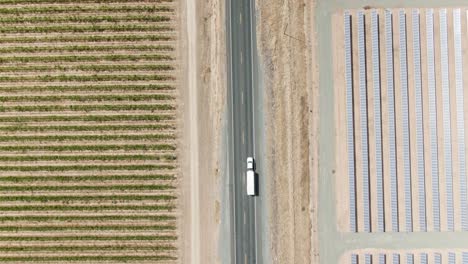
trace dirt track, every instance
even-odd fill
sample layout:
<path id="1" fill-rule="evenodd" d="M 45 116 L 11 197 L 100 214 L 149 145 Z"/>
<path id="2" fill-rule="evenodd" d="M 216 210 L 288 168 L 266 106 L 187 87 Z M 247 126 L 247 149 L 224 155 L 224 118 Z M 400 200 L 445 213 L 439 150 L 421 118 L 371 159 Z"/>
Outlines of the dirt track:
<path id="1" fill-rule="evenodd" d="M 221 178 L 221 162 L 224 156 L 222 148 L 223 122 L 226 92 L 225 43 L 224 29 L 225 25 L 224 16 L 224 5 L 222 1 L 212 0 L 203 2 L 198 1 L 194 7 L 186 4 L 192 1 L 186 1 L 183 8 L 182 17 L 184 30 L 182 47 L 187 53 L 183 56 L 190 56 L 195 64 L 186 65 L 184 69 L 185 78 L 181 96 L 184 104 L 184 139 L 182 143 L 186 164 L 184 168 L 183 185 L 184 193 L 183 206 L 186 218 L 182 222 L 184 232 L 182 242 L 181 263 L 224 263 L 220 256 L 219 241 L 219 233 L 221 221 Z M 185 34 L 191 34 L 187 39 Z M 194 46 L 189 48 L 189 44 Z"/>

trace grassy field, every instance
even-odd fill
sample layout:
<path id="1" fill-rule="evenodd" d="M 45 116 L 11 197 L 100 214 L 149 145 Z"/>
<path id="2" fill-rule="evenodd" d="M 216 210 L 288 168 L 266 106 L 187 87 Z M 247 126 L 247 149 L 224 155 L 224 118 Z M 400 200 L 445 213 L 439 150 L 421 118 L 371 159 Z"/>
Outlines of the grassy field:
<path id="1" fill-rule="evenodd" d="M 177 198 L 177 91 L 177 0 L 0 0 L 0 140 L 0 263 L 171 263 L 177 260 L 176 202 Z"/>

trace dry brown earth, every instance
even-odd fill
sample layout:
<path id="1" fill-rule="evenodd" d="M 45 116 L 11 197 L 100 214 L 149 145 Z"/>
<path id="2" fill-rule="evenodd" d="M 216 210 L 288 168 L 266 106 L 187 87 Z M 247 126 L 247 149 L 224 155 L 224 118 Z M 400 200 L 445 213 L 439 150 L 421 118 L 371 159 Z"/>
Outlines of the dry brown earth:
<path id="1" fill-rule="evenodd" d="M 313 19 L 314 1 L 290 1 L 257 1 L 257 31 L 260 63 L 263 73 L 266 122 L 266 146 L 268 175 L 272 175 L 272 183 L 265 189 L 270 190 L 271 204 L 270 227 L 272 231 L 270 241 L 273 263 L 317 263 L 316 214 L 317 175 L 315 170 L 317 162 L 315 145 L 317 113 L 316 92 L 317 73 L 313 58 L 314 54 L 314 35 Z"/>
<path id="2" fill-rule="evenodd" d="M 220 200 L 221 176 L 221 162 L 224 156 L 221 146 L 223 132 L 226 94 L 226 60 L 224 8 L 224 1 L 210 0 L 208 1 L 196 1 L 196 6 L 188 6 L 188 0 L 184 2 L 181 14 L 183 23 L 183 40 L 184 59 L 187 63 L 182 70 L 185 75 L 186 89 L 181 90 L 181 95 L 184 105 L 184 145 L 183 150 L 184 164 L 183 201 L 184 215 L 182 248 L 180 262 L 185 263 L 224 263 L 220 258 L 219 237 L 219 232 L 221 217 Z M 195 64 L 189 64 L 191 55 L 195 60 Z M 190 44 L 196 49 L 191 51 Z"/>

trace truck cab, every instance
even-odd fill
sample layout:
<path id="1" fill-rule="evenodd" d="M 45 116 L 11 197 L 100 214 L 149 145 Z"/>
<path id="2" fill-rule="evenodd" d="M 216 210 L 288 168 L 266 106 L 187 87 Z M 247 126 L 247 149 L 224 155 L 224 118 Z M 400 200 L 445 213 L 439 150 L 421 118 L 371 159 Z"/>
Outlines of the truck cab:
<path id="1" fill-rule="evenodd" d="M 246 182 L 247 195 L 252 196 L 256 196 L 257 194 L 257 182 L 255 170 L 255 163 L 253 157 L 248 157 L 247 160 Z"/>

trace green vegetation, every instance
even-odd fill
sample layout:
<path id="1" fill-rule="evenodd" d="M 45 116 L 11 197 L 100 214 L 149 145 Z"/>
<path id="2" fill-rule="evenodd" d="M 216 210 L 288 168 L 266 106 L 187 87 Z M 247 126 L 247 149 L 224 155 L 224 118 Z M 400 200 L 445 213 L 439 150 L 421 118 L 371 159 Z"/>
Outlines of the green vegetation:
<path id="1" fill-rule="evenodd" d="M 175 230 L 175 225 L 147 225 L 143 226 L 133 225 L 111 225 L 101 226 L 97 225 L 87 226 L 78 226 L 80 225 L 72 226 L 57 226 L 0 226 L 0 232 L 4 232 L 9 231 L 13 232 L 30 231 L 87 231 L 91 230 L 102 231 L 140 231 L 145 230 L 149 231 L 160 230 Z"/>
<path id="2" fill-rule="evenodd" d="M 144 144 L 128 144 L 126 145 L 32 145 L 22 146 L 18 145 L 6 146 L 0 146 L 0 151 L 52 151 L 56 152 L 73 151 L 135 151 L 142 150 L 146 151 L 151 150 L 174 150 L 177 148 L 173 145 L 169 144 L 150 144 L 152 145 Z"/>
<path id="3" fill-rule="evenodd" d="M 25 142 L 32 141 L 104 141 L 127 140 L 161 140 L 174 139 L 175 137 L 174 135 L 162 134 L 135 134 L 133 135 L 63 135 L 31 136 L 0 136 L 0 142 L 19 141 Z"/>
<path id="4" fill-rule="evenodd" d="M 87 45 L 85 46 L 81 45 L 79 46 L 61 46 L 57 47 L 43 46 L 25 47 L 20 46 L 10 47 L 4 47 L 0 48 L 0 53 L 25 53 L 48 52 L 107 52 L 119 50 L 146 51 L 171 51 L 175 49 L 170 45 L 121 45 L 117 46 L 113 45 L 101 46 L 93 46 Z M 96 65 L 88 65 L 91 66 L 98 66 Z M 121 66 L 120 64 L 115 66 Z M 56 65 L 59 67 L 61 65 Z M 80 66 L 85 66 L 84 64 Z"/>
<path id="5" fill-rule="evenodd" d="M 156 6 L 152 5 L 146 6 L 127 6 L 105 5 L 100 5 L 95 7 L 91 6 L 81 6 L 83 5 L 70 6 L 54 6 L 24 7 L 4 8 L 0 8 L 0 14 L 16 15 L 33 13 L 36 14 L 46 14 L 76 12 L 100 12 L 104 13 L 108 12 L 121 13 L 137 12 L 142 13 L 167 12 L 172 12 L 175 10 L 173 8 L 166 6 Z"/>
<path id="6" fill-rule="evenodd" d="M 61 4 L 76 3 L 76 1 L 72 0 L 0 0 L 0 4 L 6 5 L 23 4 Z M 107 3 L 144 3 L 148 1 L 146 0 L 80 0 L 80 3 L 92 3 L 96 4 Z M 174 0 L 153 0 L 152 3 L 170 3 Z"/>
<path id="7" fill-rule="evenodd" d="M 0 131 L 9 132 L 15 132 L 19 131 L 30 132 L 60 131 L 64 132 L 67 131 L 72 131 L 83 132 L 96 131 L 100 132 L 107 131 L 143 131 L 147 130 L 156 131 L 165 131 L 170 132 L 175 129 L 175 125 L 165 124 L 136 125 L 93 125 L 73 126 L 65 125 L 61 126 L 57 125 L 51 125 L 39 126 L 20 124 L 16 124 L 8 126 L 0 126 Z"/>
<path id="8" fill-rule="evenodd" d="M 78 23 L 88 23 L 117 22 L 167 22 L 171 21 L 171 17 L 167 16 L 153 15 L 127 15 L 123 16 L 76 16 L 58 17 L 44 16 L 40 17 L 36 16 L 32 17 L 0 17 L 0 23 L 8 24 L 19 23 L 26 23 L 30 24 L 39 23 L 65 23 L 69 22 Z M 0 4 L 2 4 L 6 1 L 2 0 Z"/>
<path id="9" fill-rule="evenodd" d="M 17 26 L 6 26 L 0 27 L 0 33 L 59 33 L 70 32 L 74 33 L 97 32 L 133 32 L 131 31 L 140 32 L 169 32 L 174 30 L 171 26 L 133 25 L 102 25 L 104 26 L 96 25 L 75 26 L 69 25 L 65 25 L 63 26 L 35 26 L 31 27 Z M 2 10 L 0 7 L 0 15 Z"/>
<path id="10" fill-rule="evenodd" d="M 116 201 L 140 201 L 144 200 L 161 201 L 166 201 L 175 200 L 177 197 L 170 195 L 130 195 L 108 196 L 78 196 L 68 195 L 66 196 L 4 196 L 0 197 L 1 202 L 13 201 L 32 202 L 53 202 L 60 201 L 64 202 L 81 201 L 107 201 L 111 200 Z"/>
<path id="11" fill-rule="evenodd" d="M 97 75 L 83 76 L 79 76 L 71 75 L 73 76 L 63 75 L 52 76 L 50 75 L 45 75 L 41 76 L 21 76 L 17 77 L 5 76 L 0 76 L 0 82 L 29 82 L 33 81 L 44 82 L 57 82 L 55 81 L 64 82 L 88 82 L 111 81 L 155 81 L 153 80 L 162 81 L 175 80 L 175 77 L 167 75 Z"/>
<path id="12" fill-rule="evenodd" d="M 169 115 L 100 115 L 66 116 L 57 116 L 51 115 L 49 116 L 0 116 L 0 122 L 35 122 L 68 121 L 74 121 L 97 122 L 122 121 L 156 121 L 173 120 L 175 116 Z"/>
<path id="13" fill-rule="evenodd" d="M 17 241 L 19 237 L 23 241 L 82 241 L 127 241 L 131 240 L 146 241 L 174 241 L 178 238 L 176 236 L 166 235 L 152 235 L 118 236 L 102 236 L 98 235 L 94 236 L 86 235 L 81 235 L 79 234 L 75 236 L 20 236 L 22 237 L 14 236 L 0 236 L 0 241 Z"/>
<path id="14" fill-rule="evenodd" d="M 159 33 L 155 35 L 147 35 L 143 34 L 135 35 L 116 35 L 110 36 L 90 35 L 92 36 L 84 35 L 60 36 L 50 36 L 52 37 L 44 36 L 39 37 L 29 36 L 7 37 L 0 38 L 0 43 L 26 43 L 57 42 L 73 43 L 74 42 L 113 42 L 124 41 L 129 42 L 152 41 L 166 41 L 175 40 L 172 36 Z"/>
<path id="15" fill-rule="evenodd" d="M 88 185 L 76 185 L 69 186 L 65 185 L 55 186 L 20 186 L 14 185 L 8 186 L 6 185 L 0 186 L 0 191 L 70 191 L 87 190 L 91 191 L 118 190 L 122 190 L 133 191 L 137 190 L 141 191 L 146 190 L 163 190 L 174 189 L 174 186 L 165 184 L 140 185 L 139 185 L 125 184 L 127 185 L 112 185 L 108 186 Z"/>
<path id="16" fill-rule="evenodd" d="M 171 245 L 166 245 L 144 246 L 140 246 L 124 245 L 126 246 L 118 245 L 101 245 L 85 246 L 77 245 L 72 247 L 68 246 L 16 246 L 0 247 L 0 252 L 10 252 L 33 251 L 72 251 L 77 250 L 84 251 L 103 250 L 108 251 L 112 251 L 135 250 L 133 251 L 142 250 L 148 251 L 165 250 L 176 250 L 176 247 Z"/>
<path id="17" fill-rule="evenodd" d="M 97 255 L 93 256 L 46 256 L 30 257 L 26 256 L 20 257 L 4 257 L 0 256 L 0 261 L 13 261 L 34 262 L 57 261 L 125 261 L 123 262 L 132 261 L 145 261 L 149 260 L 153 261 L 170 260 L 174 260 L 177 258 L 167 255 L 154 255 L 134 256 L 130 255 L 114 256 L 110 256 Z"/>
<path id="18" fill-rule="evenodd" d="M 95 91 L 93 92 L 112 91 L 117 93 L 125 91 L 128 92 L 137 92 L 174 90 L 174 86 L 165 84 L 135 85 L 134 84 L 124 85 L 117 84 L 115 85 L 81 85 L 77 86 L 73 85 L 68 86 L 61 86 L 57 85 L 51 86 L 18 86 L 0 87 L 0 91 L 5 92 L 14 93 L 27 91 L 32 92 L 41 92 L 45 91 L 56 92 L 88 92 Z"/>
<path id="19" fill-rule="evenodd" d="M 5 161 L 9 162 L 16 161 L 91 161 L 129 161 L 134 160 L 157 161 L 171 161 L 176 160 L 176 156 L 172 154 L 166 154 L 150 155 L 147 154 L 143 155 L 59 155 L 23 156 L 0 156 L 0 161 Z M 4 176 L 0 177 L 0 180 Z"/>
<path id="20" fill-rule="evenodd" d="M 151 112 L 168 110 L 175 110 L 174 106 L 166 104 L 162 104 L 142 105 L 137 105 L 45 105 L 23 106 L 0 106 L 0 112 L 46 112 L 69 111 L 83 111 L 85 112 L 96 111 L 151 111 Z"/>
<path id="21" fill-rule="evenodd" d="M 66 222 L 77 221 L 104 221 L 127 220 L 139 220 L 162 221 L 167 221 L 176 220 L 175 216 L 167 215 L 126 215 L 121 214 L 117 215 L 110 215 L 88 216 L 75 216 L 77 215 L 69 216 L 58 216 L 54 215 L 40 216 L 0 216 L 0 222 L 15 221 L 45 222 L 56 221 L 62 221 Z"/>
<path id="22" fill-rule="evenodd" d="M 25 142 L 30 141 L 97 141 L 120 140 L 154 140 L 173 139 L 176 137 L 174 135 L 160 134 L 138 134 L 134 135 L 58 135 L 36 136 L 0 136 L 0 142 L 17 141 L 21 141 Z M 131 158 L 135 156 L 123 156 L 126 158 Z"/>
<path id="23" fill-rule="evenodd" d="M 99 72 L 108 72 L 131 71 L 169 71 L 174 70 L 174 67 L 169 65 L 86 65 L 66 66 L 57 65 L 53 66 L 24 66 L 20 67 L 18 66 L 14 66 L 0 67 L 0 72 L 28 72 L 32 71 L 36 72 L 49 71 L 57 71 L 61 72 L 70 71 L 76 71 Z"/>
<path id="24" fill-rule="evenodd" d="M 141 164 L 136 165 L 64 165 L 52 166 L 54 165 L 46 166 L 0 166 L 0 171 L 66 171 L 75 170 L 82 171 L 95 170 L 99 171 L 108 170 L 168 170 L 176 168 L 172 165 L 157 165 Z M 125 186 L 131 188 L 137 188 L 134 186 Z M 4 189 L 4 186 L 0 186 L 0 190 Z M 121 188 L 117 186 L 111 186 L 110 188 L 114 187 Z M 156 189 L 160 187 L 155 186 Z M 148 188 L 146 187 L 140 187 L 143 188 Z M 13 190 L 12 188 L 8 190 Z M 89 188 L 93 188 L 92 186 Z"/>
<path id="25" fill-rule="evenodd" d="M 16 183 L 25 182 L 38 182 L 45 181 L 68 182 L 95 181 L 101 182 L 104 181 L 130 180 L 135 181 L 141 181 L 164 180 L 174 180 L 176 177 L 170 174 L 160 174 L 144 175 L 139 174 L 135 175 L 108 175 L 92 176 L 88 175 L 72 176 L 57 175 L 49 176 L 4 176 L 0 177 L 0 182 L 12 182 Z M 0 199 L 4 197 L 0 197 Z"/>
<path id="26" fill-rule="evenodd" d="M 0 263 L 132 263 L 153 262 L 174 263 L 177 259 L 178 180 L 179 176 L 178 155 L 178 82 L 178 3 L 172 0 L 0 0 L 0 128 L 0 229 L 1 235 Z"/>
<path id="27" fill-rule="evenodd" d="M 120 210 L 133 211 L 170 211 L 176 208 L 172 205 L 89 205 L 83 206 L 61 205 L 20 205 L 16 206 L 0 206 L 0 211 L 8 212 L 9 211 L 66 211 L 89 211 L 93 212 L 108 211 L 116 211 Z M 2 241 L 2 237 L 0 235 L 0 241 Z"/>
<path id="28" fill-rule="evenodd" d="M 140 55 L 132 55 L 103 55 L 101 56 L 97 55 L 93 56 L 87 55 L 74 55 L 52 56 L 22 56 L 4 57 L 0 57 L 0 63 L 22 63 L 41 62 L 45 63 L 52 62 L 92 62 L 111 61 L 115 62 L 120 61 L 168 61 L 173 60 L 172 56 L 168 55 L 164 55 L 158 54 L 150 55 L 146 54 Z"/>
<path id="29" fill-rule="evenodd" d="M 78 3 L 74 0 L 2 0 L 0 3 L 4 5 L 7 4 L 51 4 L 58 3 L 62 4 L 69 3 Z M 83 3 L 116 3 L 143 3 L 148 2 L 145 0 L 81 0 L 78 2 Z M 153 0 L 150 2 L 155 3 L 170 3 L 174 1 L 172 0 Z"/>
<path id="30" fill-rule="evenodd" d="M 0 97 L 0 102 L 13 102 L 26 101 L 33 102 L 56 101 L 62 101 L 67 100 L 80 102 L 95 101 L 134 101 L 163 100 L 167 100 L 174 99 L 173 95 L 161 94 L 143 94 L 133 95 L 135 94 L 127 95 L 110 95 L 106 94 L 104 95 L 56 95 L 34 96 L 4 96 Z"/>

